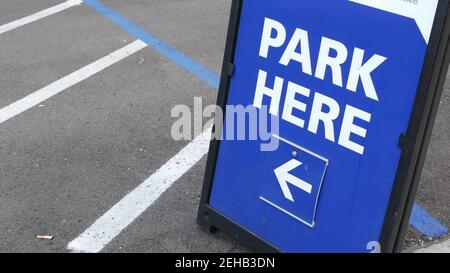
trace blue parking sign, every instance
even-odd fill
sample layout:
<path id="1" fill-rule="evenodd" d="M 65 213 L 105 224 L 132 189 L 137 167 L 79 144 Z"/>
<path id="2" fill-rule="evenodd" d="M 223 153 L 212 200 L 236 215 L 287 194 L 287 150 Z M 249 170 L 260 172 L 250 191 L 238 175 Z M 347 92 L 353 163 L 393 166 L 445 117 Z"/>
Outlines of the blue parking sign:
<path id="1" fill-rule="evenodd" d="M 442 87 L 443 78 L 448 67 L 447 43 L 449 28 L 447 18 L 449 1 L 359 0 L 234 0 L 218 104 L 226 111 L 222 139 L 212 140 L 198 220 L 204 228 L 219 228 L 235 236 L 254 249 L 260 251 L 305 252 L 365 252 L 381 250 L 387 252 L 400 250 L 427 146 Z M 253 120 L 243 120 L 254 111 L 267 113 L 271 122 L 269 139 L 229 139 L 228 129 L 244 127 L 248 137 L 256 127 Z M 247 110 L 244 115 L 234 115 L 238 105 Z M 268 141 L 272 149 L 264 148 Z"/>

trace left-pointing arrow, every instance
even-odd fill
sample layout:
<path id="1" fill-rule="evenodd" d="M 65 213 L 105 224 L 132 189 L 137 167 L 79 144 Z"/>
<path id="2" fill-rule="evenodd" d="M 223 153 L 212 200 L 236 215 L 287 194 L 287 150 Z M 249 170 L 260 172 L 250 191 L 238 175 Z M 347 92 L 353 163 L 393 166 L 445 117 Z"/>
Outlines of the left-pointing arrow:
<path id="1" fill-rule="evenodd" d="M 289 172 L 302 165 L 303 163 L 295 159 L 293 159 L 274 170 L 276 176 L 280 185 L 285 198 L 293 202 L 295 201 L 290 190 L 288 184 L 291 184 L 311 195 L 312 189 L 312 185 L 297 177 L 289 173 Z"/>

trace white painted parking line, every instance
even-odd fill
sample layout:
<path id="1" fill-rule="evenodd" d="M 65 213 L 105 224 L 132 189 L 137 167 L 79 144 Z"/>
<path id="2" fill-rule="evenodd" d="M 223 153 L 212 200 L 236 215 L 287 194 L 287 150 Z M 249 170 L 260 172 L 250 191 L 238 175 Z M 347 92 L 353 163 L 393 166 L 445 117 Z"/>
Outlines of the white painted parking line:
<path id="1" fill-rule="evenodd" d="M 49 8 L 28 16 L 6 24 L 1 26 L 0 27 L 0 34 L 13 30 L 17 28 L 36 21 L 54 14 L 58 13 L 67 9 L 74 6 L 82 4 L 84 2 L 81 0 L 69 0 L 65 2 Z"/>
<path id="2" fill-rule="evenodd" d="M 0 124 L 39 104 L 55 95 L 103 70 L 129 56 L 146 47 L 147 44 L 137 39 L 136 41 L 82 68 L 78 70 L 27 96 L 1 109 L 0 110 Z"/>
<path id="3" fill-rule="evenodd" d="M 91 226 L 77 238 L 68 244 L 67 248 L 73 252 L 95 253 L 100 251 L 148 208 L 176 181 L 192 168 L 208 151 L 211 133 L 210 127 L 190 143 L 135 189 L 127 195 L 102 216 Z"/>
<path id="4" fill-rule="evenodd" d="M 413 253 L 450 253 L 450 239 L 447 239 L 447 240 L 441 243 L 432 245 L 432 246 L 425 248 L 417 250 Z"/>

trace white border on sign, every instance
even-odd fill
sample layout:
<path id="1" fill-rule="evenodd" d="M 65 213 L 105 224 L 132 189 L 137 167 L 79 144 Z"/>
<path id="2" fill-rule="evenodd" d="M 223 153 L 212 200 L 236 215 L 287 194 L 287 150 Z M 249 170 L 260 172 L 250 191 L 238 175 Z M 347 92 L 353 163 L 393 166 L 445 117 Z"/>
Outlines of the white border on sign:
<path id="1" fill-rule="evenodd" d="M 413 19 L 416 23 L 423 37 L 427 44 L 428 44 L 430 38 L 435 16 L 437 9 L 438 4 L 439 0 L 349 0 L 349 1 L 381 10 L 395 14 Z"/>
<path id="2" fill-rule="evenodd" d="M 314 207 L 312 222 L 310 223 L 306 221 L 285 209 L 278 205 L 277 205 L 266 198 L 262 196 L 259 197 L 260 199 L 270 205 L 291 217 L 300 222 L 306 225 L 311 228 L 315 228 L 315 221 L 318 205 L 318 203 L 323 183 L 327 169 L 329 165 L 329 160 L 317 154 L 292 142 L 277 135 L 273 134 L 272 136 L 277 139 L 283 142 L 315 157 L 325 162 L 325 166 L 319 186 Z"/>

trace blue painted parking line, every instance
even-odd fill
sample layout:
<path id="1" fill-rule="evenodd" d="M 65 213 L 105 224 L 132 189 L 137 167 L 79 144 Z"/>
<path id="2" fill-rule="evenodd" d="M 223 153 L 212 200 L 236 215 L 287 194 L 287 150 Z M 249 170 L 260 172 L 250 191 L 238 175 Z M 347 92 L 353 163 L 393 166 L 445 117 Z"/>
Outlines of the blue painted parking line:
<path id="1" fill-rule="evenodd" d="M 122 16 L 114 10 L 97 0 L 84 0 L 85 5 L 86 4 L 127 32 L 133 36 L 145 42 L 148 46 L 175 63 L 187 71 L 195 75 L 210 86 L 218 90 L 219 82 L 220 77 L 214 72 L 203 65 L 197 62 L 190 57 L 153 35 L 147 32 L 143 29 Z"/>
<path id="2" fill-rule="evenodd" d="M 449 233 L 448 228 L 443 225 L 438 221 L 430 215 L 418 204 L 414 204 L 410 220 L 410 224 L 417 230 L 425 236 L 433 238 L 440 237 Z"/>
<path id="3" fill-rule="evenodd" d="M 134 23 L 123 17 L 119 13 L 97 0 L 85 0 L 83 2 L 111 21 L 119 27 L 133 36 L 149 45 L 148 46 L 175 63 L 187 71 L 193 74 L 210 86 L 217 90 L 219 85 L 220 77 L 211 70 L 175 48 L 169 44 L 148 32 Z M 443 225 L 429 214 L 417 204 L 414 205 L 410 221 L 410 224 L 421 233 L 429 237 L 434 238 L 442 236 L 448 233 L 448 228 Z"/>

